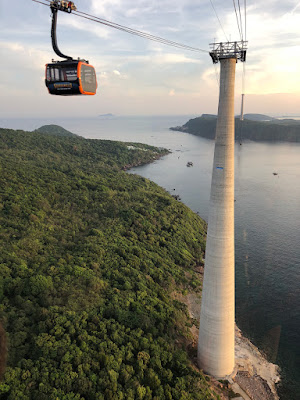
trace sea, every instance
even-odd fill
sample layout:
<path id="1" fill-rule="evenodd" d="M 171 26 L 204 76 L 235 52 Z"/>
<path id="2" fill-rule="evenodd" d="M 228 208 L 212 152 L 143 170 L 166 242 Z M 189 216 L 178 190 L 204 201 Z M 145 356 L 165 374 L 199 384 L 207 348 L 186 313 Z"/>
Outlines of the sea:
<path id="1" fill-rule="evenodd" d="M 265 353 L 268 359 L 281 367 L 283 382 L 279 390 L 281 399 L 290 400 L 300 399 L 300 227 L 300 143 L 260 143 L 247 141 L 235 146 L 235 241 L 236 263 L 236 322 L 246 336 Z M 150 164 L 130 169 L 130 173 L 138 174 L 155 182 L 171 194 L 180 196 L 181 201 L 207 221 L 214 149 L 214 141 L 209 140 L 186 133 L 168 130 L 172 127 L 182 125 L 195 115 L 181 116 L 130 116 L 85 118 L 17 119 L 0 119 L 0 127 L 16 129 L 33 130 L 45 124 L 56 124 L 86 138 L 145 143 L 169 149 L 172 153 Z M 194 163 L 192 167 L 187 167 L 188 162 Z"/>

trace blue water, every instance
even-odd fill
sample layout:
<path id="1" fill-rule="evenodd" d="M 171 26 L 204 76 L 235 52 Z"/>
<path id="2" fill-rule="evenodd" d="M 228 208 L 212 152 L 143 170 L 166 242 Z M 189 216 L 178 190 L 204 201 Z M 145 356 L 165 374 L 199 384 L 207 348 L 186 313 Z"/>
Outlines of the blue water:
<path id="1" fill-rule="evenodd" d="M 237 145 L 235 153 L 235 226 L 236 256 L 236 319 L 239 326 L 252 341 L 265 351 L 272 362 L 279 363 L 288 373 L 293 380 L 292 384 L 300 383 L 300 299 L 300 244 L 300 144 L 246 142 L 241 146 Z M 0 127 L 32 130 L 44 124 L 58 124 L 71 131 L 87 138 L 96 138 L 146 143 L 171 149 L 171 154 L 149 165 L 132 169 L 130 173 L 137 173 L 154 181 L 172 194 L 178 194 L 184 203 L 207 221 L 214 146 L 214 142 L 185 133 L 169 131 L 169 126 L 183 125 L 191 116 L 170 116 L 168 117 L 119 117 L 111 119 L 80 119 L 0 120 Z M 297 395 L 285 392 L 280 397 L 290 400 L 296 399 Z M 193 167 L 186 168 L 187 161 L 193 162 Z"/>

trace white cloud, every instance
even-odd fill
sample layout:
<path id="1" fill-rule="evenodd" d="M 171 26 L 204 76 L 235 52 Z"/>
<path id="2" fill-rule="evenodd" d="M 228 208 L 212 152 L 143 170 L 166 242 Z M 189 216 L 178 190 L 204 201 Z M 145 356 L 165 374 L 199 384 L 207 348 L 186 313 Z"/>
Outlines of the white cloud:
<path id="1" fill-rule="evenodd" d="M 25 44 L 22 45 L 18 42 L 6 42 L 0 41 L 0 51 L 5 53 L 6 57 L 12 61 L 11 63 L 0 63 L 0 69 L 3 74 L 3 71 L 11 72 L 12 74 L 22 66 L 23 69 L 38 70 L 51 60 L 52 55 L 50 51 L 40 50 L 32 46 Z"/>
<path id="2" fill-rule="evenodd" d="M 102 18 L 109 19 L 114 13 L 114 9 L 118 9 L 122 8 L 122 4 L 121 0 L 93 0 L 89 3 L 91 3 L 91 7 L 93 14 L 94 15 Z"/>
<path id="3" fill-rule="evenodd" d="M 291 11 L 290 13 L 293 14 L 300 6 L 300 1 Z"/>
<path id="4" fill-rule="evenodd" d="M 184 107 L 193 107 L 193 101 L 197 102 L 194 109 L 206 108 L 215 101 L 218 94 L 218 88 L 215 69 L 208 54 L 198 54 L 173 48 L 119 31 L 76 16 L 60 13 L 58 21 L 58 44 L 63 53 L 76 57 L 87 57 L 96 69 L 99 85 L 99 96 L 89 100 L 89 104 L 109 101 L 117 107 L 129 94 L 133 103 L 126 103 L 126 110 L 136 105 L 142 110 L 144 101 L 151 113 L 151 107 L 163 113 L 167 103 L 172 104 L 184 102 Z M 249 46 L 246 67 L 246 93 L 259 94 L 281 92 L 299 93 L 298 76 L 300 68 L 300 49 L 298 45 L 300 6 L 299 0 L 266 0 L 262 3 L 256 0 L 249 2 L 247 19 Z M 2 99 L 13 92 L 16 99 L 30 93 L 35 99 L 35 112 L 44 110 L 42 103 L 72 102 L 70 99 L 49 99 L 42 83 L 44 76 L 44 64 L 56 57 L 51 46 L 49 8 L 36 3 L 19 1 L 18 14 L 7 2 L 3 2 L 4 12 L 0 14 L 1 33 L 0 50 L 7 62 L 0 65 Z M 79 10 L 164 38 L 196 47 L 208 49 L 208 44 L 214 40 L 224 40 L 224 34 L 219 25 L 209 0 L 200 1 L 186 0 L 80 0 L 77 4 Z M 226 33 L 232 41 L 238 38 L 238 31 L 232 2 L 213 0 Z M 237 64 L 236 94 L 240 91 L 242 63 Z M 1 101 L 0 110 L 8 110 L 9 104 Z M 76 110 L 77 99 L 72 101 Z M 217 75 L 220 66 L 216 66 Z M 80 108 L 80 112 L 85 112 L 84 108 Z M 131 113 L 136 112 L 133 107 Z"/>
<path id="5" fill-rule="evenodd" d="M 151 57 L 152 62 L 156 63 L 157 64 L 169 64 L 188 63 L 203 64 L 203 61 L 199 59 L 191 58 L 190 58 L 184 54 L 169 53 L 162 51 L 157 54 Z"/>
<path id="6" fill-rule="evenodd" d="M 25 50 L 23 45 L 18 44 L 20 43 L 3 42 L 4 41 L 0 42 L 0 48 L 10 51 L 21 53 L 25 52 L 23 51 Z"/>
<path id="7" fill-rule="evenodd" d="M 91 33 L 91 34 L 100 38 L 109 38 L 113 32 L 110 30 L 104 25 L 99 24 L 93 21 L 86 21 L 82 19 L 68 19 L 70 18 L 64 20 L 63 27 L 67 27 L 81 31 L 83 31 Z M 81 36 L 79 40 L 83 42 L 86 41 L 85 37 Z"/>

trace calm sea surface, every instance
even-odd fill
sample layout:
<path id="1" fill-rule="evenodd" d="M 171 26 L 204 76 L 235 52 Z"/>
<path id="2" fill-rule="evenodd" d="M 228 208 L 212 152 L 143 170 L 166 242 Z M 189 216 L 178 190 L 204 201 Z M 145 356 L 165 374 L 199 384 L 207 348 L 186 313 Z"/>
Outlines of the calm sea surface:
<path id="1" fill-rule="evenodd" d="M 294 400 L 300 380 L 300 295 L 300 171 L 300 144 L 244 142 L 241 146 L 236 144 L 235 157 L 235 229 L 236 251 L 236 319 L 239 326 L 251 340 L 267 353 L 271 361 L 278 363 L 287 371 L 292 380 L 281 397 L 290 400 Z M 8 120 L 0 119 L 0 127 L 19 129 L 32 130 L 46 124 L 57 124 L 86 138 L 140 142 L 170 149 L 171 154 L 152 164 L 132 169 L 131 173 L 136 173 L 152 180 L 173 194 L 178 194 L 184 203 L 207 221 L 214 146 L 214 142 L 185 133 L 169 131 L 169 127 L 184 124 L 191 116 L 171 116 L 169 117 L 118 117 L 110 119 L 95 118 L 91 119 L 72 119 Z M 193 162 L 193 167 L 186 168 L 187 161 Z M 288 390 L 294 385 L 293 393 Z"/>

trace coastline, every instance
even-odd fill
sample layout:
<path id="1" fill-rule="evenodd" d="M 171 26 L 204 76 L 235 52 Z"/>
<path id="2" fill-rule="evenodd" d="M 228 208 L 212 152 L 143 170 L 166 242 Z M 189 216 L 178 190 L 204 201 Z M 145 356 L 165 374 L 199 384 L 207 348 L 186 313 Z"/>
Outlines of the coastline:
<path id="1" fill-rule="evenodd" d="M 270 399 L 279 400 L 279 397 L 277 393 L 276 385 L 280 380 L 280 370 L 279 366 L 268 361 L 256 346 L 251 343 L 250 340 L 244 337 L 240 329 L 236 325 L 235 334 L 235 353 L 237 374 L 232 379 L 232 389 L 237 392 L 239 388 L 246 392 L 250 399 L 264 400 Z"/>
<path id="2" fill-rule="evenodd" d="M 235 140 L 240 142 L 246 140 L 261 142 L 279 142 L 300 143 L 300 126 L 299 121 L 291 119 L 278 120 L 262 115 L 260 116 L 269 118 L 268 120 L 258 119 L 259 114 L 254 114 L 253 118 L 245 118 L 242 123 L 237 116 L 235 119 Z M 176 131 L 188 133 L 208 139 L 214 140 L 215 136 L 217 119 L 216 115 L 203 114 L 199 117 L 193 118 L 187 121 L 184 125 L 180 126 L 170 127 L 170 131 Z"/>
<path id="3" fill-rule="evenodd" d="M 240 366 L 246 368 L 245 365 L 246 363 L 248 370 L 249 368 L 249 375 L 252 374 L 249 378 L 253 378 L 253 376 L 257 375 L 261 376 L 262 380 L 268 379 L 264 377 L 263 376 L 261 371 L 257 372 L 258 370 L 257 366 L 255 363 L 256 361 L 260 367 L 261 365 L 262 361 L 258 359 L 254 360 L 247 360 L 245 355 L 241 355 L 242 365 Z M 252 352 L 256 353 L 256 351 L 259 352 L 259 350 L 254 346 L 248 340 L 248 339 L 242 337 L 242 335 L 241 331 L 237 328 L 241 336 L 242 346 L 241 344 L 242 348 L 239 350 L 242 351 L 247 343 L 245 343 L 244 344 L 244 340 L 249 342 L 251 346 L 250 350 L 248 349 L 250 353 L 251 359 L 252 357 Z M 232 380 L 232 384 L 230 383 L 232 388 L 234 388 L 235 383 L 235 376 Z M 245 393 L 244 391 L 245 394 L 241 393 L 242 396 L 248 396 L 248 397 L 241 397 L 245 399 L 249 398 L 253 398 L 254 397 L 250 397 Z M 241 373 L 240 375 L 241 381 L 243 378 L 247 379 Z M 252 385 L 251 380 L 252 379 L 248 379 L 248 383 Z M 153 161 L 158 158 L 161 158 L 158 156 L 157 158 L 153 157 Z M 263 399 L 268 399 L 269 397 L 264 396 Z M 270 379 L 272 380 L 272 373 L 269 371 L 271 375 Z M 198 318 L 199 312 L 196 317 L 194 318 Z M 151 162 L 151 160 L 147 162 L 147 163 Z M 218 380 L 216 384 L 217 386 L 218 384 Z M 264 358 L 262 355 L 260 357 Z M 266 362 L 268 363 L 266 364 L 272 364 L 270 363 Z M 273 398 L 279 398 L 277 397 L 279 396 L 275 397 Z M 275 383 L 273 382 L 274 383 L 274 387 L 275 387 Z M 258 398 L 256 397 L 255 397 L 256 400 Z M 138 164 L 136 165 L 140 165 L 142 164 Z M 164 154 L 160 155 L 163 156 Z M 253 350 L 256 349 L 255 351 Z"/>
<path id="4" fill-rule="evenodd" d="M 269 362 L 259 349 L 246 338 L 235 323 L 235 370 L 226 381 L 220 381 L 207 375 L 207 379 L 211 382 L 212 388 L 220 397 L 223 400 L 231 400 L 233 393 L 236 400 L 279 400 L 276 385 L 281 380 L 280 373 L 280 367 L 276 364 Z M 197 361 L 196 357 L 199 329 L 199 321 L 201 305 L 201 294 L 194 292 L 190 292 L 186 296 L 176 291 L 173 295 L 175 299 L 185 304 L 193 323 L 190 329 L 191 337 L 191 341 L 187 344 L 187 348 L 191 356 L 194 366 L 198 371 Z M 199 265 L 195 271 L 200 275 L 201 281 L 203 281 L 204 267 Z M 140 165 L 130 165 L 123 168 L 126 171 L 131 168 Z M 157 156 L 153 161 L 160 158 L 165 154 Z M 228 391 L 228 395 L 224 394 Z"/>
<path id="5" fill-rule="evenodd" d="M 280 370 L 279 366 L 268 361 L 261 351 L 248 340 L 236 324 L 235 329 L 235 371 L 228 377 L 227 381 L 220 381 L 209 376 L 209 378 L 213 388 L 223 400 L 231 399 L 233 393 L 240 396 L 234 398 L 241 400 L 280 400 L 277 392 L 276 385 L 280 380 Z M 187 306 L 190 317 L 194 322 L 190 330 L 192 339 L 188 346 L 195 351 L 192 352 L 194 355 L 197 349 L 199 320 L 201 304 L 201 297 L 199 293 L 191 292 L 185 296 L 178 293 L 174 294 L 175 298 L 183 303 Z M 198 267 L 198 273 L 203 275 L 203 267 Z M 197 361 L 195 357 L 191 359 L 197 369 Z M 224 394 L 224 389 L 230 392 L 230 395 Z"/>
<path id="6" fill-rule="evenodd" d="M 146 165 L 150 163 L 154 162 L 167 155 L 171 153 L 169 150 L 165 149 L 161 149 L 161 151 L 160 153 L 156 152 L 157 153 L 153 156 L 152 160 L 144 162 L 145 161 L 140 161 L 135 163 L 129 164 L 126 165 L 122 167 L 122 170 L 126 172 L 132 168 L 141 166 Z"/>

